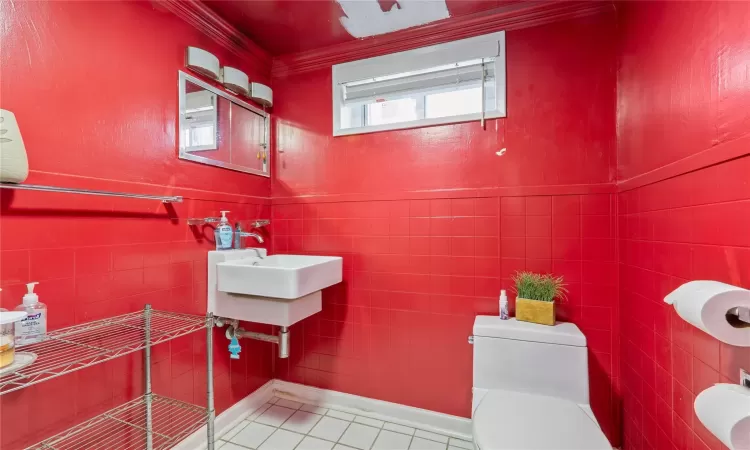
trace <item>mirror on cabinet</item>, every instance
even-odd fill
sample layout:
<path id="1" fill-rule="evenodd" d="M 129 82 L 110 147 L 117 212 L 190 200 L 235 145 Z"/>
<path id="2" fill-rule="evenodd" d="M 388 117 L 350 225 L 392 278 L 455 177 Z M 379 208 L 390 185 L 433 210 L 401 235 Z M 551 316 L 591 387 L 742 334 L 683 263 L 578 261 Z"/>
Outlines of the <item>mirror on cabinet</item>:
<path id="1" fill-rule="evenodd" d="M 269 176 L 270 169 L 269 146 L 269 129 L 270 117 L 263 111 L 203 81 L 180 70 L 179 75 L 179 157 L 186 160 L 243 172 Z"/>

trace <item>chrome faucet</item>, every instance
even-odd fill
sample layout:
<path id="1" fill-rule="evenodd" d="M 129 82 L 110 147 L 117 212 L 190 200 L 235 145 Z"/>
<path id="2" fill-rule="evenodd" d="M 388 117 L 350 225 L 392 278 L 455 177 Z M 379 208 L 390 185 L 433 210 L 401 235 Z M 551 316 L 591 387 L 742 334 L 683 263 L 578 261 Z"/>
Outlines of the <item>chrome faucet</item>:
<path id="1" fill-rule="evenodd" d="M 251 237 L 255 239 L 260 244 L 264 243 L 264 238 L 259 234 L 251 232 L 243 232 L 241 226 L 237 222 L 235 230 L 235 249 L 244 249 L 245 247 L 243 238 L 247 237 Z"/>
<path id="2" fill-rule="evenodd" d="M 241 238 L 250 237 L 255 238 L 257 242 L 261 244 L 264 243 L 264 238 L 260 235 L 256 233 L 250 232 L 236 232 L 236 243 L 235 248 L 239 249 L 243 249 L 245 248 L 243 239 Z"/>

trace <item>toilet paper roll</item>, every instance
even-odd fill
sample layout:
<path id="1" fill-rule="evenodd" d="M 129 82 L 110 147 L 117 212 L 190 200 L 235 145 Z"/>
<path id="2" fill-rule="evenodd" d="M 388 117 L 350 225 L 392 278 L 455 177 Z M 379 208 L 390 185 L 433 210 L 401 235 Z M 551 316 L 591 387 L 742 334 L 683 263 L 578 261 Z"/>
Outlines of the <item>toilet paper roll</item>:
<path id="1" fill-rule="evenodd" d="M 717 384 L 700 393 L 695 400 L 694 407 L 697 416 L 706 428 L 731 450 L 750 450 L 750 389 L 739 385 L 725 384 Z"/>
<path id="2" fill-rule="evenodd" d="M 673 305 L 676 311 L 681 318 L 719 340 L 728 344 L 736 346 L 750 347 L 750 324 L 745 324 L 737 321 L 732 323 L 727 319 L 727 312 L 736 307 L 750 308 L 750 291 L 731 285 L 715 281 L 692 281 L 684 284 L 665 297 L 664 302 Z"/>

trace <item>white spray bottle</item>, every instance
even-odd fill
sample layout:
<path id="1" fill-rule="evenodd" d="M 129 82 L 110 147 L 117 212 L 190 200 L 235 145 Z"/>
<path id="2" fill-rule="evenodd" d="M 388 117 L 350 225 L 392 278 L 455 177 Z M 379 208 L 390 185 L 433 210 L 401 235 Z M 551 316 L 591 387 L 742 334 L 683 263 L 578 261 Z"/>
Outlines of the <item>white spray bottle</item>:
<path id="1" fill-rule="evenodd" d="M 508 304 L 508 300 L 506 290 L 502 289 L 500 293 L 499 301 L 499 305 L 500 319 L 505 320 L 509 320 Z"/>

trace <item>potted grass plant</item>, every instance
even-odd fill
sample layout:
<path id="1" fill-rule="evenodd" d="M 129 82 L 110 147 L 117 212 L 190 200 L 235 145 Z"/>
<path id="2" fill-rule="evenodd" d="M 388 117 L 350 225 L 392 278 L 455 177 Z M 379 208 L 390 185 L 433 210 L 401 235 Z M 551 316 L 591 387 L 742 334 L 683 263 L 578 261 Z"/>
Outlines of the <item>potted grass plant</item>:
<path id="1" fill-rule="evenodd" d="M 518 272 L 513 277 L 517 294 L 516 303 L 516 320 L 548 325 L 555 325 L 555 299 L 563 299 L 567 291 L 564 282 L 563 277 L 529 272 Z"/>

